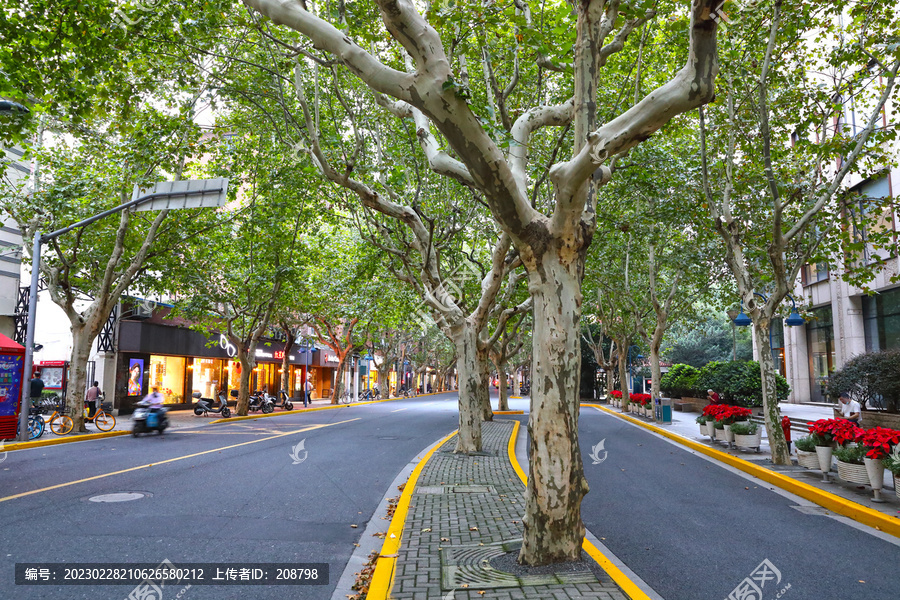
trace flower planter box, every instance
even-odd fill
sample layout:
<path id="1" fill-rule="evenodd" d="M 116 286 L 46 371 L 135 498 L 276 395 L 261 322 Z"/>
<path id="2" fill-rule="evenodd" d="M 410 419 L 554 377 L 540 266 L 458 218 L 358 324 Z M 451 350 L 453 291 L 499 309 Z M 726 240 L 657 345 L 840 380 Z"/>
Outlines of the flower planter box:
<path id="1" fill-rule="evenodd" d="M 714 438 L 716 441 L 727 442 L 726 435 L 726 431 L 723 429 L 714 428 L 715 433 Z"/>
<path id="2" fill-rule="evenodd" d="M 868 474 L 864 465 L 842 462 L 844 461 L 837 460 L 837 468 L 839 477 L 846 482 L 853 483 L 860 485 L 870 485 Z"/>
<path id="3" fill-rule="evenodd" d="M 761 428 L 758 428 L 756 433 L 751 435 L 746 435 L 734 434 L 734 445 L 743 448 L 754 448 L 759 451 L 761 443 Z"/>
<path id="4" fill-rule="evenodd" d="M 797 454 L 798 464 L 804 468 L 815 469 L 820 469 L 817 453 L 804 451 L 798 449 Z"/>
<path id="5" fill-rule="evenodd" d="M 863 428 L 868 429 L 878 426 L 887 428 L 900 430 L 900 414 L 888 413 L 881 411 L 865 410 L 860 413 L 860 424 Z"/>
<path id="6" fill-rule="evenodd" d="M 735 442 L 735 435 L 731 431 L 731 425 L 727 423 L 724 427 L 725 435 L 725 440 L 730 444 Z"/>

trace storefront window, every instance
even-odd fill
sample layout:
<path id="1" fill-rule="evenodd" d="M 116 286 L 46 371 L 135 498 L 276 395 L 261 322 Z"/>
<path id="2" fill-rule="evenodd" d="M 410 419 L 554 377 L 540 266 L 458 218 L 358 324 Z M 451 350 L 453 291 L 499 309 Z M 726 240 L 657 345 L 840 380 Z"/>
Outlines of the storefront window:
<path id="1" fill-rule="evenodd" d="M 870 352 L 900 348 L 900 287 L 874 295 L 863 297 L 863 308 L 866 350 Z"/>
<path id="2" fill-rule="evenodd" d="M 223 374 L 223 365 L 224 361 L 217 359 L 212 359 L 204 358 L 202 359 L 192 359 L 189 368 L 192 372 L 192 392 L 200 392 L 203 397 L 215 399 L 217 391 L 224 385 Z"/>
<path id="3" fill-rule="evenodd" d="M 834 369 L 835 361 L 833 319 L 831 306 L 811 310 L 814 318 L 807 323 L 807 344 L 810 361 L 810 380 L 811 400 L 815 402 L 822 402 L 826 401 L 824 390 L 829 376 Z"/>
<path id="4" fill-rule="evenodd" d="M 164 404 L 178 404 L 184 402 L 184 388 L 186 359 L 182 357 L 152 355 L 150 359 L 150 388 L 157 387 L 164 397 Z"/>

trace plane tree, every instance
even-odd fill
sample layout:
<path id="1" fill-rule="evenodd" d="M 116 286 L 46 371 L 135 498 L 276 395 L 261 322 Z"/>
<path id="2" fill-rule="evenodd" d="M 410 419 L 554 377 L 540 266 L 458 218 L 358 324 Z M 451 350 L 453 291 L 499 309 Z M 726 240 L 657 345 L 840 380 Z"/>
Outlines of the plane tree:
<path id="1" fill-rule="evenodd" d="M 573 12 L 564 3 L 534 7 L 520 1 L 514 6 L 460 3 L 449 6 L 433 4 L 423 13 L 409 0 L 377 0 L 382 22 L 372 25 L 370 3 L 341 4 L 333 13 L 297 0 L 245 0 L 245 4 L 307 38 L 299 49 L 309 53 L 314 48 L 375 94 L 384 95 L 397 116 L 416 121 L 416 133 L 439 136 L 430 167 L 477 190 L 527 270 L 535 314 L 532 408 L 530 415 L 530 475 L 526 498 L 525 530 L 520 562 L 534 565 L 579 557 L 584 532 L 579 505 L 587 490 L 577 438 L 581 303 L 580 287 L 585 255 L 597 223 L 593 197 L 589 192 L 612 177 L 608 161 L 645 140 L 676 115 L 695 108 L 711 99 L 716 68 L 716 0 L 694 0 L 687 11 L 673 12 L 685 53 L 679 66 L 659 66 L 674 75 L 669 80 L 626 107 L 599 94 L 603 72 L 612 57 L 626 46 L 630 34 L 657 15 L 655 3 L 591 0 L 576 5 Z M 528 161 L 532 135 L 548 127 L 568 125 L 571 133 L 567 160 L 553 154 L 537 165 Z M 381 192 L 359 187 L 361 200 L 412 221 L 415 210 L 391 205 Z M 537 206 L 531 199 L 529 175 L 553 188 L 550 206 Z M 336 180 L 349 179 L 355 165 L 345 160 L 334 172 Z M 468 64 L 483 66 L 485 85 L 469 77 Z M 549 81 L 546 85 L 517 88 L 517 82 Z M 598 100 L 611 102 L 608 114 L 598 112 Z M 469 358 L 460 354 L 461 372 Z M 547 163 L 548 178 L 540 177 Z"/>
<path id="2" fill-rule="evenodd" d="M 890 159 L 885 156 L 886 144 L 896 139 L 896 109 L 890 112 L 894 121 L 888 121 L 884 108 L 890 102 L 896 107 L 896 80 L 900 64 L 900 17 L 891 3 L 851 2 L 788 2 L 777 0 L 763 10 L 748 11 L 732 21 L 722 53 L 727 56 L 715 104 L 700 111 L 700 171 L 704 204 L 735 282 L 743 308 L 752 321 L 763 383 L 763 413 L 774 464 L 790 464 L 789 450 L 780 425 L 774 361 L 769 349 L 769 331 L 784 299 L 794 288 L 804 265 L 815 263 L 829 265 L 846 280 L 864 287 L 894 248 L 893 232 L 884 224 L 890 209 L 885 198 L 862 198 L 854 183 L 876 178 Z"/>

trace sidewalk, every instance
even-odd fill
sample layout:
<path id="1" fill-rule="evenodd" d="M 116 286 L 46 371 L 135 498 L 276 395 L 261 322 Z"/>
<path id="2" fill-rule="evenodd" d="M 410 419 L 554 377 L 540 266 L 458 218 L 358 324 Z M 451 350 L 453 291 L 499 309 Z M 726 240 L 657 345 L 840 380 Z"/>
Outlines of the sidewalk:
<path id="1" fill-rule="evenodd" d="M 515 561 L 521 542 L 524 505 L 524 488 L 509 459 L 507 448 L 514 429 L 514 422 L 499 420 L 483 423 L 483 456 L 465 456 L 452 454 L 457 440 L 453 436 L 439 448 L 424 465 L 413 490 L 397 557 L 389 598 L 418 600 L 539 599 L 626 600 L 626 596 L 602 569 L 583 552 L 583 561 L 546 568 L 522 568 Z"/>
<path id="2" fill-rule="evenodd" d="M 796 448 L 791 444 L 792 466 L 772 465 L 770 458 L 770 450 L 765 429 L 763 427 L 760 451 L 729 448 L 724 442 L 712 441 L 707 435 L 701 435 L 695 420 L 700 414 L 699 412 L 673 412 L 672 424 L 656 424 L 653 420 L 627 413 L 630 417 L 668 431 L 686 439 L 715 449 L 720 452 L 734 456 L 837 496 L 893 518 L 900 518 L 900 500 L 895 493 L 894 488 L 895 482 L 890 472 L 886 471 L 882 496 L 886 500 L 882 505 L 871 501 L 873 495 L 871 487 L 848 483 L 838 478 L 836 471 L 836 467 L 832 467 L 830 479 L 833 483 L 823 483 L 820 470 L 801 467 L 796 464 Z M 823 406 L 782 403 L 779 406 L 782 415 L 810 421 L 825 418 L 833 418 L 832 408 Z M 621 410 L 600 402 L 596 402 L 609 410 L 621 414 Z M 791 438 L 795 441 L 803 435 L 794 431 Z"/>

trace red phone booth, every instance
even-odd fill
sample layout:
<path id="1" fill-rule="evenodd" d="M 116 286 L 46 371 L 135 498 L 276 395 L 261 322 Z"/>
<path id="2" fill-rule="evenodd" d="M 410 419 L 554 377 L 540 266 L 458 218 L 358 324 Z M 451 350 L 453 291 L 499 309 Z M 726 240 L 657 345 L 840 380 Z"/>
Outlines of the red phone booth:
<path id="1" fill-rule="evenodd" d="M 23 387 L 29 384 L 25 377 L 25 347 L 0 333 L 0 439 L 16 439 L 18 418 L 22 395 Z"/>

